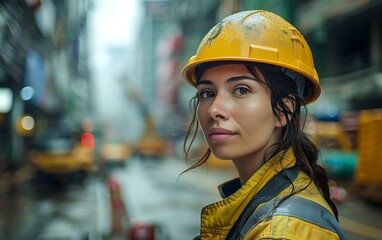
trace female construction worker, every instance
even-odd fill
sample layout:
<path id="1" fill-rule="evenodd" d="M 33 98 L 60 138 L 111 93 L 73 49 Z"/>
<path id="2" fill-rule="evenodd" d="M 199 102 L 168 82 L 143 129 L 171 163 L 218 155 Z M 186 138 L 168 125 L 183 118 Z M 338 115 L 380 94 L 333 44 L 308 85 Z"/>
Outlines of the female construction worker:
<path id="1" fill-rule="evenodd" d="M 211 29 L 201 42 L 195 55 L 191 57 L 182 72 L 185 79 L 198 90 L 191 102 L 195 112 L 185 142 L 185 153 L 187 157 L 197 130 L 200 126 L 209 147 L 205 155 L 188 169 L 196 168 L 206 162 L 211 153 L 223 160 L 232 160 L 238 172 L 238 178 L 222 184 L 219 188 L 223 200 L 204 207 L 201 214 L 201 230 L 199 238 L 206 239 L 345 239 L 344 233 L 337 221 L 338 214 L 335 205 L 330 199 L 326 172 L 316 163 L 319 153 L 316 146 L 303 130 L 306 113 L 305 105 L 316 100 L 320 94 L 320 85 L 309 46 L 298 30 L 279 16 L 267 11 L 244 11 L 232 15 L 224 19 Z"/>

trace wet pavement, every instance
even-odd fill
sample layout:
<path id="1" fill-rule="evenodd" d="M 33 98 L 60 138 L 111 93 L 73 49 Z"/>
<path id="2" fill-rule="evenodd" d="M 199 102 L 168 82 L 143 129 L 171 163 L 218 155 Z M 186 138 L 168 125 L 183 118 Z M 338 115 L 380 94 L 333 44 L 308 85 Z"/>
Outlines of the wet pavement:
<path id="1" fill-rule="evenodd" d="M 108 178 L 100 176 L 91 176 L 82 184 L 71 184 L 63 188 L 38 188 L 31 182 L 12 192 L 0 194 L 0 240 L 10 240 L 27 239 L 48 240 L 65 239 L 69 240 L 84 239 L 127 239 L 127 233 L 132 224 L 137 222 L 157 226 L 156 240 L 189 240 L 198 235 L 200 223 L 200 211 L 202 207 L 210 203 L 221 200 L 216 187 L 221 183 L 234 177 L 235 173 L 228 169 L 200 168 L 180 175 L 187 167 L 183 161 L 175 158 L 154 159 L 143 159 L 134 156 L 127 160 L 127 165 L 111 168 L 103 173 L 109 173 Z M 350 195 L 347 201 L 337 204 L 340 212 L 340 222 L 347 234 L 349 240 L 361 240 L 382 239 L 382 207 L 368 203 L 356 195 Z M 120 188 L 119 192 L 123 207 L 117 204 L 111 204 L 113 199 L 110 194 L 106 179 L 114 179 Z M 121 219 L 122 228 L 119 236 L 109 237 L 115 224 L 115 220 L 112 216 L 115 210 L 122 212 Z"/>
<path id="2" fill-rule="evenodd" d="M 36 239 L 40 240 L 67 239 L 99 239 L 108 232 L 109 224 L 110 220 L 108 194 L 107 190 L 101 179 L 90 177 L 82 184 L 74 184 L 52 188 L 45 187 L 43 188 L 36 187 L 35 183 L 29 182 L 11 192 L 1 195 L 0 214 L 0 239 L 9 240 L 31 240 Z"/>
<path id="3" fill-rule="evenodd" d="M 157 235 L 159 239 L 173 240 L 192 239 L 199 234 L 200 222 L 200 211 L 203 206 L 221 199 L 215 187 L 221 182 L 233 177 L 234 173 L 230 171 L 199 169 L 180 175 L 187 167 L 181 160 L 173 159 L 143 159 L 131 158 L 126 168 L 113 172 L 113 176 L 122 184 L 122 194 L 126 207 L 128 218 L 133 222 L 142 222 L 146 224 L 155 224 L 160 226 L 163 232 Z"/>

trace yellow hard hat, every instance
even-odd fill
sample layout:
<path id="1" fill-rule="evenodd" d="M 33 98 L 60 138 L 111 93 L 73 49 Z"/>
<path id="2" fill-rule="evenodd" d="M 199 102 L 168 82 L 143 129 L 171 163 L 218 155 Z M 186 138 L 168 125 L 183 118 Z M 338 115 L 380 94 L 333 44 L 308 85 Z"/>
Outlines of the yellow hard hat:
<path id="1" fill-rule="evenodd" d="M 260 10 L 238 12 L 225 18 L 211 29 L 203 39 L 200 44 L 195 55 L 190 58 L 182 71 L 183 76 L 191 85 L 195 86 L 196 82 L 195 75 L 195 68 L 200 64 L 209 62 L 224 61 L 233 61 L 262 63 L 274 65 L 291 70 L 305 77 L 311 84 L 311 90 L 303 96 L 306 103 L 310 103 L 316 100 L 321 92 L 318 75 L 314 65 L 312 54 L 309 46 L 303 36 L 296 28 L 279 16 L 271 12 Z"/>

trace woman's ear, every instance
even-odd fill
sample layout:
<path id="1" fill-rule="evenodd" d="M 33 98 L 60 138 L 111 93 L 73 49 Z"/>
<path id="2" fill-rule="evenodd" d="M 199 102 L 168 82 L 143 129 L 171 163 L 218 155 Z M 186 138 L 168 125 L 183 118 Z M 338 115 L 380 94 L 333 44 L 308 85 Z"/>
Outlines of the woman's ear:
<path id="1" fill-rule="evenodd" d="M 292 114 L 295 110 L 295 97 L 292 95 L 287 95 L 289 96 L 285 97 L 282 99 L 285 109 L 280 106 L 278 106 L 278 110 L 279 120 L 276 125 L 276 127 L 282 127 L 286 125 L 287 123 L 287 122 L 291 120 Z M 288 121 L 287 120 L 288 117 Z"/>

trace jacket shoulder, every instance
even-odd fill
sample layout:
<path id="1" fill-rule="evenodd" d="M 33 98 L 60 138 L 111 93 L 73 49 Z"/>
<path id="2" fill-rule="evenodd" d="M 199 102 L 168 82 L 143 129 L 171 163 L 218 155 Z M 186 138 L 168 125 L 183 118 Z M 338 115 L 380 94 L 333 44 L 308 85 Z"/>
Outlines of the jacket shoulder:
<path id="1" fill-rule="evenodd" d="M 291 196 L 285 199 L 283 198 L 276 198 L 262 205 L 253 212 L 240 232 L 241 238 L 246 239 L 247 235 L 254 235 L 258 237 L 260 235 L 267 235 L 267 237 L 280 237 L 284 239 L 306 239 L 307 235 L 313 237 L 308 239 L 316 239 L 313 236 L 322 237 L 321 239 L 345 239 L 343 232 L 337 221 L 330 211 L 321 205 L 311 200 L 296 196 Z M 302 234 L 301 238 L 297 237 Z"/>

